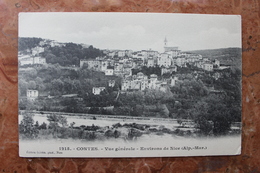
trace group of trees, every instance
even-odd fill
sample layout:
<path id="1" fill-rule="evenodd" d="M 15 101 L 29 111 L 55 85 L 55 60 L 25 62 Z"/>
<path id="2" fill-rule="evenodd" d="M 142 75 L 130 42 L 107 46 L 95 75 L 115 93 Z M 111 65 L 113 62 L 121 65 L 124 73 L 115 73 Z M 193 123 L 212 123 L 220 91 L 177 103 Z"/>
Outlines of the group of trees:
<path id="1" fill-rule="evenodd" d="M 40 125 L 38 121 L 35 122 L 33 116 L 35 116 L 31 113 L 24 113 L 23 118 L 20 123 L 19 126 L 19 132 L 22 138 L 30 139 L 34 139 L 39 137 L 40 133 L 43 131 L 48 131 L 44 134 L 46 135 L 50 135 L 50 134 L 55 138 L 57 138 L 59 133 L 67 127 L 68 127 L 67 118 L 64 117 L 64 116 L 52 114 L 48 115 L 47 116 L 48 125 L 44 122 L 41 124 Z"/>
<path id="2" fill-rule="evenodd" d="M 39 46 L 39 43 L 44 40 L 41 38 L 37 38 L 33 37 L 35 38 L 19 37 L 18 42 L 19 52 L 26 53 L 28 53 L 25 51 L 30 50 L 35 47 Z"/>
<path id="3" fill-rule="evenodd" d="M 104 73 L 91 70 L 85 67 L 78 69 L 74 68 L 73 65 L 79 66 L 79 60 L 86 57 L 91 58 L 103 56 L 102 52 L 92 46 L 85 48 L 78 44 L 71 43 L 67 43 L 63 46 L 47 47 L 42 55 L 46 58 L 48 64 L 37 67 L 33 66 L 28 68 L 24 68 L 19 74 L 19 96 L 26 96 L 27 89 L 35 89 L 39 91 L 41 98 L 33 102 L 29 101 L 19 101 L 19 105 L 20 109 L 52 111 L 58 111 L 105 114 L 111 114 L 135 116 L 168 117 L 182 119 L 190 119 L 197 123 L 197 127 L 205 134 L 222 134 L 228 131 L 232 122 L 237 121 L 241 121 L 241 85 L 240 81 L 241 75 L 241 70 L 236 66 L 225 70 L 219 71 L 220 77 L 215 79 L 214 72 L 207 72 L 189 65 L 186 67 L 181 67 L 173 74 L 179 79 L 175 86 L 171 87 L 165 92 L 157 90 L 149 90 L 126 93 L 119 93 L 122 78 L 115 76 L 105 76 Z M 141 72 L 148 76 L 152 74 L 157 74 L 161 79 L 165 78 L 169 78 L 172 74 L 161 75 L 161 67 L 144 67 L 132 70 L 133 74 Z M 19 50 L 24 51 L 37 46 L 42 39 L 32 38 L 21 38 L 19 41 Z M 102 91 L 100 95 L 94 95 L 91 89 L 95 86 L 105 86 L 106 90 Z M 67 94 L 76 94 L 78 98 L 61 98 Z M 108 87 L 108 80 L 115 80 L 115 87 Z M 114 111 L 107 111 L 101 107 L 114 106 Z M 232 53 L 237 52 L 237 48 L 226 51 L 226 54 Z M 49 94 L 53 99 L 46 98 Z M 30 124 L 27 128 L 31 128 Z"/>
<path id="4" fill-rule="evenodd" d="M 132 70 L 132 74 L 135 75 L 139 72 L 142 72 L 144 75 L 149 76 L 152 74 L 156 74 L 157 76 L 161 76 L 161 68 L 158 66 L 152 67 L 142 66 L 142 68 L 138 69 L 134 69 Z"/>
<path id="5" fill-rule="evenodd" d="M 115 80 L 115 85 L 112 90 L 118 90 L 121 82 L 121 78 L 114 76 L 105 76 L 105 74 L 101 72 L 95 72 L 86 68 L 78 69 L 61 67 L 61 66 L 57 64 L 53 65 L 48 63 L 48 65 L 44 65 L 40 67 L 32 67 L 23 72 L 19 73 L 19 92 L 20 96 L 26 96 L 27 89 L 37 89 L 41 95 L 46 96 L 50 95 L 51 96 L 59 96 L 67 94 L 79 94 L 82 98 L 85 94 L 90 95 L 92 92 L 92 88 L 95 86 L 108 86 L 109 80 Z"/>
<path id="6" fill-rule="evenodd" d="M 235 121 L 241 121 L 241 99 L 240 90 L 241 86 L 240 79 L 241 72 L 236 69 L 231 69 L 223 71 L 220 78 L 216 79 L 212 77 L 212 73 L 179 73 L 175 74 L 179 79 L 175 86 L 164 92 L 157 90 L 148 90 L 129 93 L 123 93 L 119 94 L 121 78 L 114 76 L 110 77 L 106 76 L 101 72 L 95 72 L 85 68 L 78 70 L 67 68 L 63 68 L 57 64 L 55 65 L 47 65 L 40 67 L 28 69 L 26 72 L 19 74 L 23 77 L 19 77 L 19 89 L 21 97 L 26 95 L 26 89 L 37 89 L 42 93 L 57 97 L 52 99 L 42 98 L 31 103 L 28 101 L 19 103 L 20 109 L 25 109 L 51 111 L 57 111 L 105 114 L 113 114 L 134 116 L 167 117 L 182 119 L 192 119 L 198 124 L 198 128 L 205 134 L 213 133 L 218 134 L 226 133 L 230 127 L 231 123 Z M 93 95 L 92 90 L 93 86 L 107 86 L 106 90 L 102 91 L 100 95 Z M 67 94 L 77 94 L 78 98 L 62 98 L 61 96 Z M 114 87 L 107 87 L 109 79 L 117 81 Z M 100 107 L 114 106 L 114 111 L 106 111 Z M 210 90 L 208 86 L 214 86 L 215 90 L 220 91 L 215 93 Z"/>
<path id="7" fill-rule="evenodd" d="M 90 111 L 90 113 L 97 112 L 95 113 L 106 112 L 103 110 L 98 111 L 94 111 L 89 107 L 99 107 L 112 106 L 119 90 L 121 82 L 121 78 L 116 76 L 105 76 L 105 74 L 101 72 L 95 72 L 86 68 L 76 69 L 72 67 L 62 67 L 58 64 L 53 65 L 51 64 L 46 64 L 46 65 L 34 67 L 27 68 L 23 72 L 19 73 L 19 94 L 20 98 L 19 103 L 19 108 L 22 110 L 26 109 L 29 110 L 54 111 L 62 111 L 75 113 L 78 112 L 83 113 L 87 113 Z M 33 90 L 39 90 L 39 98 L 34 101 L 23 99 L 26 95 L 28 89 Z M 94 95 L 92 92 L 92 88 L 98 86 L 102 86 L 106 87 L 106 90 L 102 91 L 100 95 Z M 108 86 L 109 81 L 115 81 L 113 88 Z"/>
<path id="8" fill-rule="evenodd" d="M 142 116 L 153 117 L 169 117 L 169 111 L 166 105 L 165 105 L 171 98 L 171 93 L 169 92 L 166 93 L 158 90 L 148 90 L 144 92 L 141 91 L 129 93 L 121 94 L 116 102 L 114 111 L 116 115 L 117 114 L 144 117 Z"/>
<path id="9" fill-rule="evenodd" d="M 172 114 L 177 118 L 186 118 L 194 120 L 196 123 L 199 130 L 204 134 L 212 134 L 219 135 L 227 133 L 230 129 L 232 122 L 241 122 L 241 71 L 234 67 L 235 68 L 228 69 L 221 72 L 221 77 L 217 79 L 213 77 L 213 73 L 208 72 L 197 74 L 197 79 L 190 79 L 188 80 L 184 78 L 181 83 L 172 88 L 172 92 L 174 93 L 180 104 L 178 108 L 174 109 L 175 114 Z"/>
<path id="10" fill-rule="evenodd" d="M 93 59 L 99 56 L 103 56 L 103 52 L 102 51 L 98 49 L 93 47 L 94 46 L 90 46 L 87 48 L 83 48 L 81 45 L 72 43 L 65 43 L 65 46 L 56 46 L 47 48 L 43 54 L 43 58 L 44 56 L 46 58 L 46 62 L 52 64 L 56 64 L 56 63 L 62 66 L 79 66 L 80 64 L 80 60 L 83 59 Z"/>
<path id="11" fill-rule="evenodd" d="M 46 58 L 46 62 L 49 64 L 58 64 L 62 66 L 79 66 L 80 64 L 80 60 L 83 59 L 93 59 L 100 56 L 104 56 L 103 52 L 101 50 L 96 48 L 91 45 L 88 47 L 84 46 L 84 48 L 81 44 L 69 43 L 64 43 L 56 46 L 52 46 L 49 44 L 53 41 L 40 38 L 34 38 L 20 37 L 18 41 L 19 47 L 19 52 L 25 54 L 30 54 L 32 49 L 33 48 L 39 46 L 44 47 L 44 52 L 40 53 L 40 56 Z M 45 41 L 47 43 L 43 43 L 43 45 L 39 45 L 41 41 Z M 29 50 L 29 52 L 26 51 Z"/>

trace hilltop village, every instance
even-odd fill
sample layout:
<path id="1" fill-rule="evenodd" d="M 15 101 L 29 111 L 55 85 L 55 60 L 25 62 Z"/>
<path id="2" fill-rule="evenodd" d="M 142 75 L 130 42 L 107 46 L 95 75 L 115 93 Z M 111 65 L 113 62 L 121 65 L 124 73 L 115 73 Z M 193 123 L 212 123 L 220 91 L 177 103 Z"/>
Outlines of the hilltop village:
<path id="1" fill-rule="evenodd" d="M 173 72 L 177 72 L 178 67 L 187 67 L 187 63 L 188 64 L 207 71 L 213 71 L 213 69 L 226 68 L 229 67 L 220 67 L 220 61 L 216 60 L 212 61 L 206 58 L 202 58 L 201 55 L 182 52 L 176 47 L 169 47 L 167 43 L 167 39 L 165 37 L 164 44 L 164 53 L 159 53 L 158 51 L 150 50 L 145 50 L 134 52 L 131 50 L 104 50 L 105 57 L 98 57 L 94 60 L 80 60 L 80 67 L 87 66 L 87 68 L 103 72 L 108 76 L 112 75 L 121 76 L 123 79 L 121 85 L 121 91 L 128 91 L 139 90 L 143 91 L 146 89 L 157 89 L 162 91 L 166 91 L 169 86 L 175 86 L 175 84 L 178 79 L 177 77 L 173 75 L 166 78 L 160 80 L 156 74 L 152 74 L 149 76 L 145 75 L 141 72 L 134 74 L 132 72 L 133 69 L 138 69 L 144 67 L 160 67 L 160 75 L 167 74 L 172 74 Z M 93 93 L 98 94 L 106 88 L 100 87 L 98 88 L 93 88 Z"/>
<path id="2" fill-rule="evenodd" d="M 212 61 L 207 58 L 203 58 L 202 55 L 183 52 L 176 47 L 168 46 L 168 42 L 165 37 L 164 44 L 164 52 L 162 53 L 152 50 L 143 50 L 135 52 L 131 50 L 103 50 L 103 56 L 92 59 L 80 59 L 79 68 L 87 68 L 94 71 L 103 72 L 107 76 L 118 76 L 122 77 L 120 90 L 123 92 L 132 91 L 143 91 L 147 89 L 157 89 L 166 92 L 166 90 L 175 85 L 178 80 L 178 76 L 171 75 L 166 78 L 159 78 L 157 74 L 151 74 L 148 76 L 141 72 L 133 75 L 133 69 L 139 69 L 143 67 L 159 69 L 159 75 L 169 74 L 173 74 L 173 72 L 177 72 L 178 68 L 187 67 L 187 65 L 211 72 L 218 70 L 229 68 L 229 66 L 220 66 L 220 61 L 216 59 Z M 19 63 L 21 67 L 29 65 L 40 65 L 47 64 L 46 58 L 39 56 L 45 49 L 44 45 L 48 45 L 52 47 L 58 46 L 59 48 L 66 45 L 55 41 L 45 40 L 39 43 L 39 46 L 32 48 L 31 50 L 27 50 L 28 54 L 27 55 L 19 54 Z M 98 95 L 107 88 L 104 86 L 93 86 L 92 91 L 93 95 Z M 27 97 L 31 99 L 37 98 L 39 94 L 37 90 L 27 90 Z M 108 84 L 109 87 L 114 87 L 116 81 L 110 80 Z M 215 79 L 220 76 L 219 70 L 214 75 Z M 86 47 L 88 45 L 81 45 Z"/>
<path id="3" fill-rule="evenodd" d="M 19 110 L 26 110 L 60 112 L 96 114 L 119 115 L 146 117 L 157 117 L 176 118 L 198 120 L 203 115 L 207 121 L 215 117 L 224 115 L 232 121 L 240 121 L 240 102 L 241 98 L 240 91 L 240 79 L 241 75 L 240 64 L 241 57 L 239 48 L 230 48 L 214 50 L 208 50 L 196 52 L 185 52 L 176 47 L 169 46 L 166 37 L 162 45 L 164 52 L 159 52 L 151 49 L 138 51 L 128 50 L 101 50 L 89 45 L 70 43 L 60 43 L 55 41 L 37 38 L 19 38 L 19 52 L 18 56 L 19 64 Z"/>

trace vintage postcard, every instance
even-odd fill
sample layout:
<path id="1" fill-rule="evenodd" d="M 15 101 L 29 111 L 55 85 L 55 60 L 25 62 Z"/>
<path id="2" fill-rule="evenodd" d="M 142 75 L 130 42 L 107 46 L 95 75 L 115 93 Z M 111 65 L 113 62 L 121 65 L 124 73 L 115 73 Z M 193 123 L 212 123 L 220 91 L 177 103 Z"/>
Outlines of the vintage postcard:
<path id="1" fill-rule="evenodd" d="M 19 77 L 19 156 L 24 157 L 79 157 L 83 158 L 104 157 L 161 157 L 194 156 L 240 155 L 241 149 L 241 17 L 237 15 L 168 14 L 158 13 L 46 13 L 19 13 L 19 47 L 18 51 Z"/>

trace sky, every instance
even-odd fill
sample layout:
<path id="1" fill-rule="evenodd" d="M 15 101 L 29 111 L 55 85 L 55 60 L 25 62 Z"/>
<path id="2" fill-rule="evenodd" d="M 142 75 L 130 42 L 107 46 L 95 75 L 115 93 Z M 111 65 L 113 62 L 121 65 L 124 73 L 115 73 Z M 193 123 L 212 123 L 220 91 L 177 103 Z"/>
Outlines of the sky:
<path id="1" fill-rule="evenodd" d="M 37 37 L 54 40 L 61 42 L 68 42 L 88 44 L 100 49 L 119 49 L 124 50 L 128 49 L 136 51 L 152 49 L 163 53 L 164 41 L 166 37 L 168 46 L 178 47 L 183 51 L 194 50 L 211 49 L 233 47 L 241 47 L 241 17 L 238 15 L 213 15 L 191 14 L 161 13 L 95 13 L 97 12 L 79 13 L 46 12 L 42 13 L 19 13 L 19 37 Z"/>

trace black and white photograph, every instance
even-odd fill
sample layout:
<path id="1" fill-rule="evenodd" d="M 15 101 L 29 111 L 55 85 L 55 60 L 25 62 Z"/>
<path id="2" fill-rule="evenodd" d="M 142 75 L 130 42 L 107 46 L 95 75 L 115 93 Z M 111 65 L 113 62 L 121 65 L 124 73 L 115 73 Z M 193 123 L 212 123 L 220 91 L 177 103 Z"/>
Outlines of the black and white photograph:
<path id="1" fill-rule="evenodd" d="M 237 15 L 149 13 L 77 12 L 30 12 L 19 14 L 18 67 L 18 99 L 19 153 L 20 157 L 76 157 L 80 158 L 127 157 L 165 157 L 239 155 L 241 151 L 241 96 L 242 53 L 241 22 L 241 16 Z"/>

